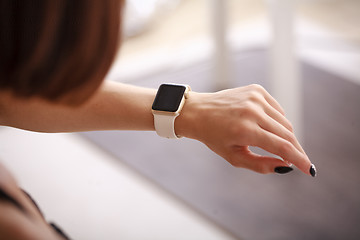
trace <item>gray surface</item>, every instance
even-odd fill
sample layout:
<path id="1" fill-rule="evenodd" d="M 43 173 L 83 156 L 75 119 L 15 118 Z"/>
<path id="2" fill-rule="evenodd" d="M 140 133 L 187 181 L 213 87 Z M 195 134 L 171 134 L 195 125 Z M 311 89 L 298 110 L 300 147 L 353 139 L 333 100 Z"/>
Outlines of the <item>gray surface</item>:
<path id="1" fill-rule="evenodd" d="M 189 139 L 174 141 L 160 138 L 151 132 L 124 132 L 116 131 L 84 133 L 83 135 L 113 154 L 132 167 L 203 214 L 240 238 L 252 240 L 257 239 L 360 239 L 360 229 L 358 225 L 360 221 L 360 194 L 358 187 L 360 180 L 360 106 L 360 86 L 315 68 L 307 64 L 303 64 L 304 88 L 304 113 L 305 131 L 304 148 L 319 170 L 317 178 L 312 178 L 295 171 L 287 175 L 261 175 L 242 169 L 236 169 L 206 148 L 203 144 Z M 156 87 L 163 82 L 174 82 L 189 83 L 195 91 L 211 91 L 211 64 L 201 63 L 191 68 L 163 73 L 148 78 L 144 81 L 134 81 L 138 85 Z M 252 83 L 259 83 L 267 87 L 266 75 L 266 52 L 258 50 L 239 54 L 233 58 L 237 81 L 236 85 L 240 86 Z"/>

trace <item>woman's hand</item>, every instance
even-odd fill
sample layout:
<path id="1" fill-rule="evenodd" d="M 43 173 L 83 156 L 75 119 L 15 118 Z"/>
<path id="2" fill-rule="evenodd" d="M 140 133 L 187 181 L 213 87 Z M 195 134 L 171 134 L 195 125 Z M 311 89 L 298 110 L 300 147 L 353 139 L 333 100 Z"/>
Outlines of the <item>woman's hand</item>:
<path id="1" fill-rule="evenodd" d="M 249 86 L 212 93 L 201 93 L 191 92 L 186 102 L 182 112 L 176 121 L 175 125 L 176 133 L 183 136 L 199 140 L 205 144 L 216 153 L 225 159 L 234 166 L 249 169 L 260 173 L 285 172 L 290 171 L 289 165 L 293 164 L 306 174 L 311 175 L 310 170 L 312 164 L 297 140 L 294 134 L 292 126 L 285 116 L 284 111 L 274 98 L 262 87 L 258 85 L 251 85 Z M 271 157 L 257 155 L 249 150 L 249 146 L 255 146 L 281 157 L 284 161 Z"/>

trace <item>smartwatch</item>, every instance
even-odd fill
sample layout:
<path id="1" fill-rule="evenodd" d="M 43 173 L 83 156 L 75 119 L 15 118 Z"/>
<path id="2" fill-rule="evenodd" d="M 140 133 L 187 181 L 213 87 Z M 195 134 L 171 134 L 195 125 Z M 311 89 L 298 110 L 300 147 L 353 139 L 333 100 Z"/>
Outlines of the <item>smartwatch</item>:
<path id="1" fill-rule="evenodd" d="M 179 116 L 185 102 L 185 100 L 188 96 L 188 92 L 192 89 L 187 85 L 169 84 L 162 84 L 159 88 L 152 106 L 152 111 L 154 118 L 154 124 L 156 132 L 159 136 L 172 139 L 177 139 L 182 137 L 175 133 L 174 125 L 176 117 Z"/>

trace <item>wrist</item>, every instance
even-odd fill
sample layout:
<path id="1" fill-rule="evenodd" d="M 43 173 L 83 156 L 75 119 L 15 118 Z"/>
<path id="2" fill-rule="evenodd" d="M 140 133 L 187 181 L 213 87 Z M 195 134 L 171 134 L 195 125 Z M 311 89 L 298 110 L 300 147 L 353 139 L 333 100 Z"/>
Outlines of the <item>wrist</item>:
<path id="1" fill-rule="evenodd" d="M 174 124 L 175 132 L 178 135 L 189 138 L 196 139 L 198 126 L 199 122 L 197 119 L 198 117 L 198 110 L 200 109 L 201 103 L 201 93 L 193 92 L 195 91 L 190 91 L 180 114 L 176 119 Z"/>

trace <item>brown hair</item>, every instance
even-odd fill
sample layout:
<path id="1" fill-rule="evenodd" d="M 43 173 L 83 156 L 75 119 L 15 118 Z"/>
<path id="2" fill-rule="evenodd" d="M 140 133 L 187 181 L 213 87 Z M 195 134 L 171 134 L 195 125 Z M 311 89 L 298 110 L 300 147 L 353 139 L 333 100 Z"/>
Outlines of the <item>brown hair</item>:
<path id="1" fill-rule="evenodd" d="M 16 96 L 27 97 L 38 96 L 53 101 L 57 100 L 79 89 L 87 89 L 86 98 L 90 96 L 101 83 L 110 67 L 118 46 L 120 29 L 120 20 L 123 1 L 119 0 L 0 0 L 0 90 L 11 90 Z"/>

